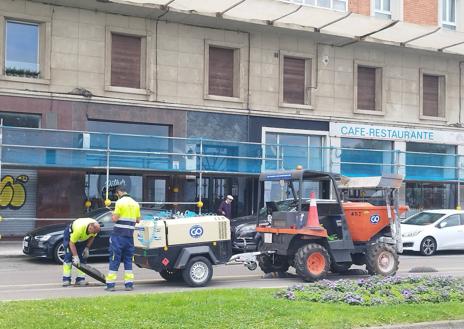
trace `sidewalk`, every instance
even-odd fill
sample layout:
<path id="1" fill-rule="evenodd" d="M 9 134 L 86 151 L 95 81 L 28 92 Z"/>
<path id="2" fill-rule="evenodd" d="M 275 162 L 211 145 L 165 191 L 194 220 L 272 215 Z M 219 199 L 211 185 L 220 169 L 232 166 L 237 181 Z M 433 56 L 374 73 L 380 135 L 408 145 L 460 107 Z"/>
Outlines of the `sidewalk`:
<path id="1" fill-rule="evenodd" d="M 367 329 L 423 329 L 460 329 L 464 328 L 464 320 L 452 320 L 448 321 L 426 322 L 413 324 L 395 325 L 384 326 L 372 327 L 364 328 Z"/>
<path id="2" fill-rule="evenodd" d="M 4 241 L 0 240 L 0 258 L 5 257 L 9 258 L 12 257 L 20 257 L 24 255 L 22 251 L 22 241 Z"/>

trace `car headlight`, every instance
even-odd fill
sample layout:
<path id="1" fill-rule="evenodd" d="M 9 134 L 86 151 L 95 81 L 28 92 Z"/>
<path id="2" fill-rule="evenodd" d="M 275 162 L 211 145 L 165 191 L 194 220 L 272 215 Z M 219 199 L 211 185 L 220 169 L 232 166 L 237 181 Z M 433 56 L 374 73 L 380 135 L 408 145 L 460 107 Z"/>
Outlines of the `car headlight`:
<path id="1" fill-rule="evenodd" d="M 36 241 L 44 242 L 48 241 L 51 237 L 50 233 L 45 235 L 39 235 L 34 237 Z"/>
<path id="2" fill-rule="evenodd" d="M 420 231 L 415 231 L 411 232 L 402 234 L 403 237 L 414 237 L 418 235 L 418 234 L 422 232 Z"/>
<path id="3" fill-rule="evenodd" d="M 254 226 L 250 226 L 242 229 L 237 232 L 239 236 L 239 237 L 243 237 L 248 235 L 252 235 L 250 234 L 255 233 L 256 229 Z"/>

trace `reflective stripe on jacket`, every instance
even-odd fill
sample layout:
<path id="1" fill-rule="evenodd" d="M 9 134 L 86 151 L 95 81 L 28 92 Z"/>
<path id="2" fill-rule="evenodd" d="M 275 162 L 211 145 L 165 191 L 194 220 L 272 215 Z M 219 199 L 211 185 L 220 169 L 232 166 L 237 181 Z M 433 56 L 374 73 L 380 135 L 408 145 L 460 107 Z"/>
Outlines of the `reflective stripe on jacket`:
<path id="1" fill-rule="evenodd" d="M 114 213 L 119 216 L 119 220 L 114 224 L 113 234 L 123 236 L 132 236 L 133 234 L 137 218 L 140 218 L 140 208 L 139 204 L 128 195 L 125 195 L 116 202 Z"/>

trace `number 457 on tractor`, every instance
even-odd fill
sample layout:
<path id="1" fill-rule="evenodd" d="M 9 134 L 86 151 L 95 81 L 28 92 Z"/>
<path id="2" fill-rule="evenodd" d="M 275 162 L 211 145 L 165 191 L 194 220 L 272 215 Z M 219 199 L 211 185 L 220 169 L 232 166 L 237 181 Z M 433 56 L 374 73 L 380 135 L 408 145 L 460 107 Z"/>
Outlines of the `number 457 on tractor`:
<path id="1" fill-rule="evenodd" d="M 391 175 L 379 177 L 351 178 L 342 178 L 338 184 L 334 174 L 305 170 L 290 171 L 264 173 L 260 174 L 260 187 L 258 193 L 258 200 L 262 199 L 262 189 L 265 187 L 266 199 L 276 195 L 278 200 L 293 199 L 295 208 L 287 211 L 277 211 L 274 200 L 266 203 L 270 225 L 257 225 L 257 230 L 262 236 L 257 259 L 260 267 L 264 273 L 286 271 L 290 266 L 294 267 L 298 276 L 308 282 L 324 278 L 329 271 L 341 273 L 348 270 L 353 264 L 366 266 L 369 274 L 394 275 L 399 267 L 398 254 L 402 249 L 399 215 L 409 208 L 398 204 L 398 192 L 403 178 L 399 175 Z M 365 202 L 343 202 L 340 191 L 350 189 L 373 191 L 382 196 L 381 206 Z M 303 194 L 308 196 L 313 193 L 313 198 L 303 198 Z"/>

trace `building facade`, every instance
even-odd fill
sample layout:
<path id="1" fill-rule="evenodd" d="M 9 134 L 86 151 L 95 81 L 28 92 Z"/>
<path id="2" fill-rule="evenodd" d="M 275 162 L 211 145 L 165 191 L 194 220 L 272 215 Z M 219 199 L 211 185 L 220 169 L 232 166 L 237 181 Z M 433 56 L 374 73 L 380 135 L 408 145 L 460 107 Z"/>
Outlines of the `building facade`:
<path id="1" fill-rule="evenodd" d="M 256 174 L 262 170 L 292 169 L 299 165 L 311 169 L 332 171 L 350 176 L 402 173 L 406 178 L 401 198 L 413 209 L 456 207 L 460 201 L 461 158 L 464 154 L 464 131 L 462 127 L 462 63 L 464 52 L 463 0 L 308 0 L 132 1 L 51 1 L 0 0 L 0 117 L 3 121 L 1 214 L 8 219 L 0 224 L 1 235 L 16 235 L 36 226 L 45 218 L 73 218 L 83 213 L 86 199 L 92 202 L 91 208 L 103 205 L 107 188 L 126 183 L 135 198 L 142 202 L 176 203 L 203 201 L 205 212 L 214 212 L 221 198 L 228 194 L 235 195 L 234 215 L 244 215 L 256 211 Z M 108 163 L 110 170 L 107 184 L 106 167 Z"/>

